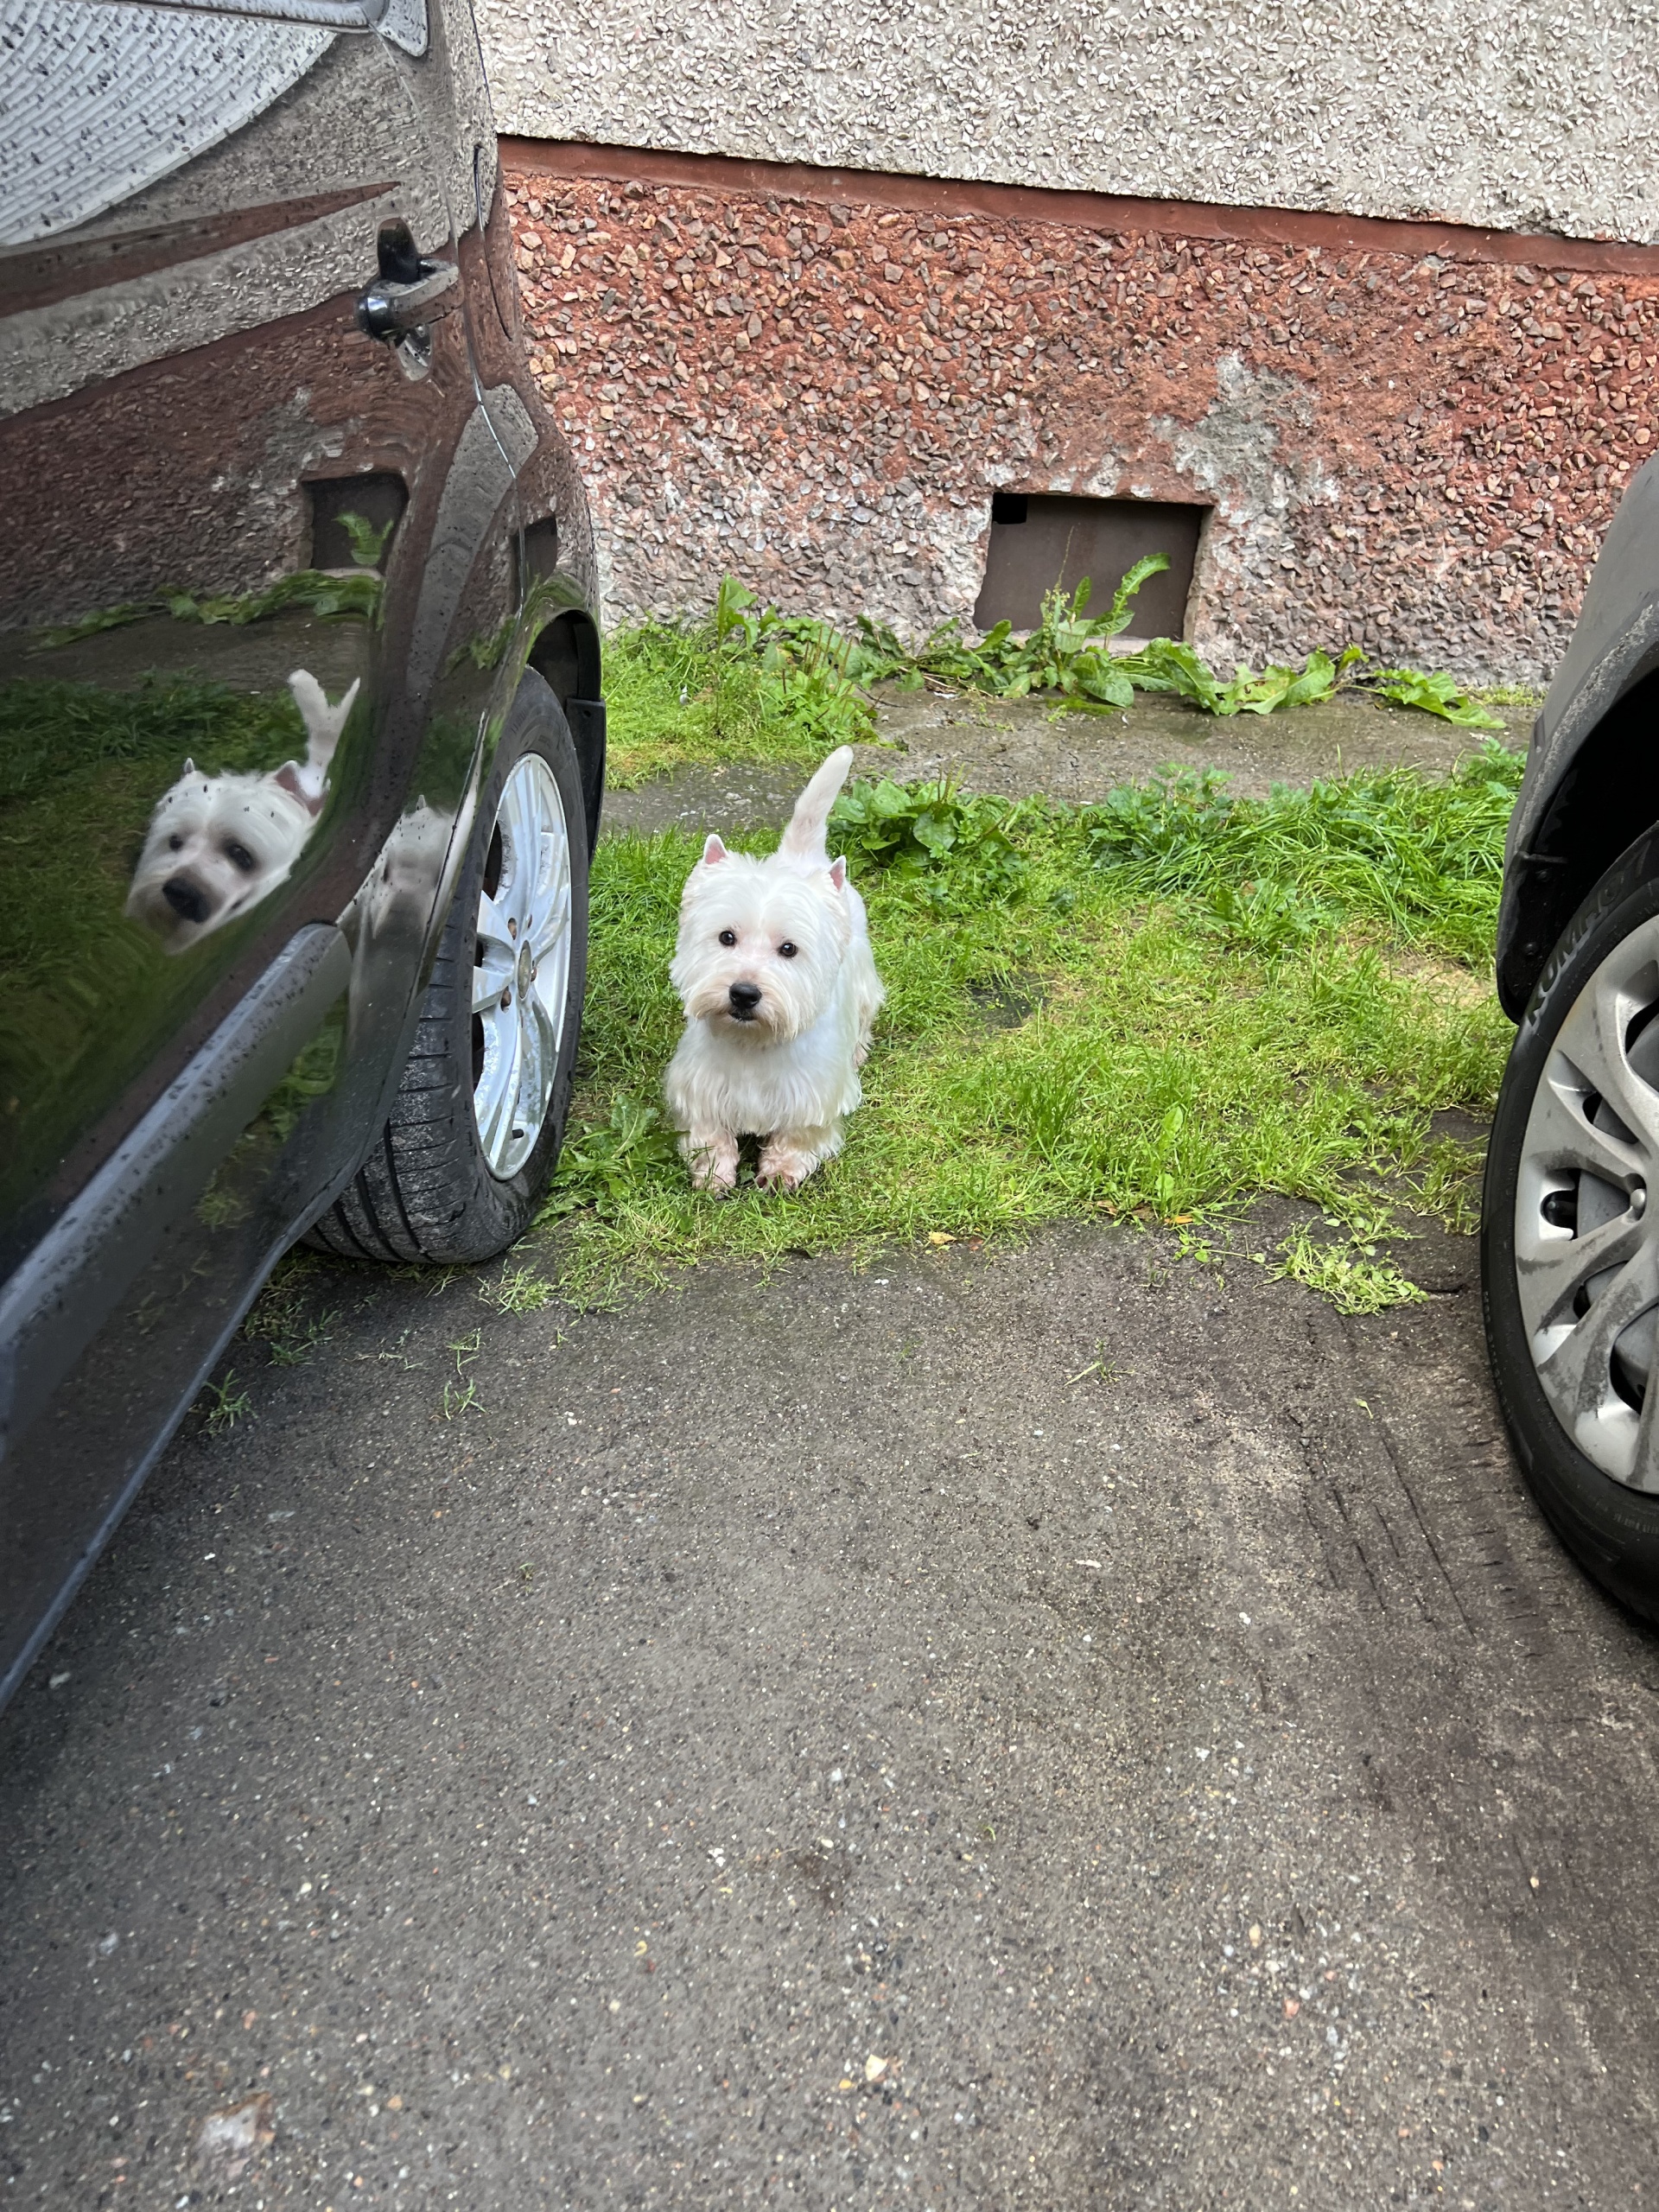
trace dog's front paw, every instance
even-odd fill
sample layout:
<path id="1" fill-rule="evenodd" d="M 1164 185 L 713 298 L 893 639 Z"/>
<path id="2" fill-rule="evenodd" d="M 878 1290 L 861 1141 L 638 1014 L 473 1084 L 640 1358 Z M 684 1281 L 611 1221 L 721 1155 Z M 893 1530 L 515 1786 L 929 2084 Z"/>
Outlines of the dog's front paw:
<path id="1" fill-rule="evenodd" d="M 737 1162 L 734 1157 L 729 1163 L 721 1159 L 702 1156 L 695 1162 L 690 1172 L 694 1188 L 718 1198 L 730 1197 L 735 1190 L 738 1178 Z"/>
<path id="2" fill-rule="evenodd" d="M 682 1144 L 695 1188 L 721 1198 L 732 1195 L 737 1185 L 740 1154 L 736 1140 L 728 1136 L 714 1135 L 688 1139 Z"/>
<path id="3" fill-rule="evenodd" d="M 768 1193 L 776 1192 L 790 1194 L 797 1191 L 812 1171 L 810 1167 L 798 1169 L 766 1169 L 764 1166 L 758 1170 L 755 1179 L 757 1191 Z"/>
<path id="4" fill-rule="evenodd" d="M 772 1138 L 764 1146 L 757 1168 L 756 1185 L 760 1191 L 793 1193 L 816 1169 L 822 1155 L 817 1149 Z"/>

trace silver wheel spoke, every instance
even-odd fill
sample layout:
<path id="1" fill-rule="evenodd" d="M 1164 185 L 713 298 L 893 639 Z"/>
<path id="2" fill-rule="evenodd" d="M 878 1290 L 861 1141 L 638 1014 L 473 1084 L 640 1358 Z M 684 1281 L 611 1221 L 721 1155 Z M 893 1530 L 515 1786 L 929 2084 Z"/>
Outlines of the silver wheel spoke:
<path id="1" fill-rule="evenodd" d="M 1626 1185 L 1632 1177 L 1646 1175 L 1649 1154 L 1640 1143 L 1632 1145 L 1586 1119 L 1582 1094 L 1569 1083 L 1559 1053 L 1553 1053 L 1529 1117 L 1527 1141 L 1528 1159 L 1550 1169 L 1588 1171 L 1615 1185 Z"/>
<path id="2" fill-rule="evenodd" d="M 569 884 L 560 886 L 557 893 L 546 910 L 537 919 L 535 936 L 532 940 L 535 957 L 538 964 L 558 950 L 566 938 L 569 926 L 570 904 Z"/>
<path id="3" fill-rule="evenodd" d="M 568 848 L 561 839 L 546 855 L 546 863 L 537 886 L 525 925 L 538 963 L 568 929 L 570 903 Z"/>
<path id="4" fill-rule="evenodd" d="M 1625 1329 L 1659 1300 L 1659 1271 L 1650 1241 L 1631 1256 L 1568 1333 L 1538 1360 L 1539 1377 L 1569 1434 L 1594 1462 L 1621 1482 L 1631 1479 L 1639 1419 L 1615 1383 L 1612 1372 L 1615 1344 Z M 1659 1393 L 1650 1389 L 1645 1394 L 1644 1408 L 1651 1408 Z"/>
<path id="5" fill-rule="evenodd" d="M 517 1011 L 508 1010 L 486 1025 L 486 1052 L 485 1067 L 474 1096 L 481 1143 L 493 1163 L 510 1150 L 520 1085 L 523 1030 Z"/>
<path id="6" fill-rule="evenodd" d="M 1568 1337 L 1540 1363 L 1540 1375 L 1573 1427 L 1603 1409 L 1611 1388 L 1610 1375 L 1612 1348 L 1618 1336 L 1659 1297 L 1650 1245 L 1629 1260 L 1611 1285 L 1598 1297 Z"/>
<path id="7" fill-rule="evenodd" d="M 491 945 L 483 947 L 485 959 L 474 969 L 472 1011 L 479 1015 L 499 1008 L 503 993 L 511 988 L 514 973 L 512 958 L 501 948 Z"/>
<path id="8" fill-rule="evenodd" d="M 523 1088 L 537 1103 L 537 1113 L 544 1112 L 544 1093 L 550 1091 L 556 1054 L 556 1039 L 551 1037 L 551 1027 L 534 990 L 524 1000 L 522 1009 L 522 1039 L 525 1078 Z"/>
<path id="9" fill-rule="evenodd" d="M 494 948 L 511 957 L 516 948 L 508 925 L 508 915 L 500 900 L 480 890 L 478 925 L 478 936 L 480 944 Z"/>
<path id="10" fill-rule="evenodd" d="M 506 927 L 507 917 L 496 899 L 480 891 L 477 948 L 482 957 L 474 971 L 472 1011 L 480 1014 L 498 1006 L 501 996 L 512 982 L 517 952 Z"/>
<path id="11" fill-rule="evenodd" d="M 561 940 L 543 960 L 538 969 L 533 995 L 550 1024 L 556 1050 L 562 1039 L 569 973 L 569 943 Z"/>
<path id="12" fill-rule="evenodd" d="M 542 1048 L 548 1059 L 550 1070 L 555 1069 L 562 1040 L 563 1003 L 563 991 L 562 987 L 556 1001 L 550 1001 L 537 993 L 531 1001 L 532 1010 L 542 1041 Z"/>
<path id="13" fill-rule="evenodd" d="M 1564 1055 L 1631 1132 L 1643 1155 L 1649 1158 L 1659 1141 L 1659 1096 L 1630 1069 L 1622 1039 L 1636 1007 L 1614 976 L 1598 976 L 1572 1009 L 1558 1036 L 1554 1055 Z"/>
<path id="14" fill-rule="evenodd" d="M 539 861 L 543 823 L 536 793 L 528 778 L 516 773 L 511 779 L 504 795 L 501 821 L 511 850 L 511 909 L 523 931 L 524 912 L 536 880 Z"/>
<path id="15" fill-rule="evenodd" d="M 1517 1242 L 1516 1261 L 1523 1313 L 1529 1332 L 1568 1321 L 1576 1294 L 1597 1274 L 1627 1263 L 1644 1241 L 1644 1224 L 1625 1214 L 1583 1236 L 1554 1236 L 1523 1254 Z"/>

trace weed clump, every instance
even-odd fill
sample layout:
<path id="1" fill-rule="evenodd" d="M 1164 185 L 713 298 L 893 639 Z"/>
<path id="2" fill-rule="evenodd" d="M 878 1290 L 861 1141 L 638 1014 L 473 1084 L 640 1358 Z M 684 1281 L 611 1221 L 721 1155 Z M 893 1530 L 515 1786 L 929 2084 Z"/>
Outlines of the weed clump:
<path id="1" fill-rule="evenodd" d="M 894 677 L 912 686 L 929 680 L 1009 699 L 1036 692 L 1058 693 L 1064 703 L 1089 712 L 1127 709 L 1137 691 L 1179 695 L 1207 715 L 1227 719 L 1244 712 L 1260 715 L 1325 701 L 1344 686 L 1363 687 L 1393 704 L 1424 710 L 1460 726 L 1497 731 L 1503 726 L 1445 673 L 1370 667 L 1363 649 L 1351 645 L 1334 654 L 1316 648 L 1298 669 L 1272 663 L 1258 673 L 1243 664 L 1225 683 L 1192 645 L 1166 638 L 1154 639 L 1131 652 L 1113 652 L 1111 645 L 1133 620 L 1131 602 L 1147 579 L 1169 567 L 1161 553 L 1138 561 L 1120 580 L 1106 614 L 1090 617 L 1092 583 L 1085 577 L 1069 597 L 1057 587 L 1044 596 L 1038 626 L 1022 639 L 1003 621 L 976 644 L 965 643 L 954 625 L 943 626 L 912 652 L 890 631 L 861 618 L 859 648 L 846 659 L 847 673 L 865 683 Z"/>
<path id="2" fill-rule="evenodd" d="M 1306 1228 L 1293 1230 L 1269 1270 L 1273 1277 L 1294 1280 L 1326 1298 L 1341 1314 L 1356 1317 L 1424 1300 L 1425 1293 L 1389 1260 L 1376 1258 L 1374 1244 L 1356 1252 L 1316 1241 Z"/>
<path id="3" fill-rule="evenodd" d="M 1045 811 L 1046 802 L 1027 801 L 1017 805 L 994 797 L 965 797 L 948 780 L 911 785 L 885 780 L 853 783 L 839 798 L 830 816 L 827 836 L 855 868 L 860 861 L 890 872 L 925 903 L 940 907 L 977 901 L 1005 901 L 1023 891 L 1029 875 L 1028 861 L 1016 840 L 1017 826 Z"/>
<path id="4" fill-rule="evenodd" d="M 561 1154 L 557 1175 L 541 1214 L 543 1221 L 588 1208 L 601 1218 L 614 1219 L 647 1173 L 678 1166 L 676 1139 L 664 1125 L 659 1107 L 625 1092 L 613 1101 L 607 1121 L 588 1126 L 567 1137 Z"/>

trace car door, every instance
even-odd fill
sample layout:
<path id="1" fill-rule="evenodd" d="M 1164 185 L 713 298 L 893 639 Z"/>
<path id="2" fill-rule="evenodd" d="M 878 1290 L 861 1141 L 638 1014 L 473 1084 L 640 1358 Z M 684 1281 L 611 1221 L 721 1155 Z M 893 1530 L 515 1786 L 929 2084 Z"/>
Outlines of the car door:
<path id="1" fill-rule="evenodd" d="M 403 1014 L 477 726 L 478 669 L 449 652 L 457 626 L 483 638 L 511 613 L 511 581 L 472 562 L 479 509 L 510 496 L 511 467 L 479 405 L 457 252 L 480 130 L 475 47 L 453 72 L 442 16 L 417 0 L 306 0 L 307 22 L 93 0 L 25 0 L 1 62 L 11 138 L 0 215 L 0 1697 L 86 1567 L 262 1272 L 362 1145 Z M 359 887 L 400 824 L 409 866 L 365 902 Z"/>

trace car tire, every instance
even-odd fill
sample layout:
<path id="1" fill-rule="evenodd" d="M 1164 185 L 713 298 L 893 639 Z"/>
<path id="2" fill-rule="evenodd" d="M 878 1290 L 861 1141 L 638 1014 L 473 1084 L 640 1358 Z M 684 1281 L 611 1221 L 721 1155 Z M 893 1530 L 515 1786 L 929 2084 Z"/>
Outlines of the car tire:
<path id="1" fill-rule="evenodd" d="M 1659 830 L 1647 831 L 1598 882 L 1551 953 L 1519 1027 L 1499 1095 L 1484 1179 L 1481 1239 L 1484 1311 L 1491 1358 L 1503 1412 L 1529 1489 L 1568 1550 L 1605 1589 L 1646 1620 L 1659 1621 L 1659 1364 L 1653 1357 L 1659 1304 Z"/>
<path id="2" fill-rule="evenodd" d="M 588 872 L 585 801 L 576 753 L 563 709 L 542 677 L 525 672 L 480 794 L 474 827 L 425 992 L 416 1035 L 389 1119 L 349 1187 L 312 1229 L 308 1242 L 339 1255 L 385 1261 L 472 1263 L 495 1256 L 530 1228 L 556 1162 L 569 1103 L 586 977 Z M 563 944 L 552 932 L 563 901 Z"/>

